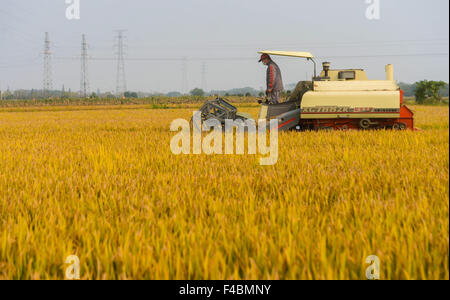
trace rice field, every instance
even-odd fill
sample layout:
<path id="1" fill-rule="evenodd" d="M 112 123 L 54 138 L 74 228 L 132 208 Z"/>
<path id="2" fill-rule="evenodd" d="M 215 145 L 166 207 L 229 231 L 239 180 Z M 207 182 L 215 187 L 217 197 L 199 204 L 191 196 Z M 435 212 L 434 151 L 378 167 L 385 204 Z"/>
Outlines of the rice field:
<path id="1" fill-rule="evenodd" d="M 380 279 L 449 279 L 449 107 L 412 106 L 420 132 L 373 131 L 369 132 L 313 132 L 280 134 L 278 163 L 273 166 L 259 166 L 259 156 L 251 155 L 212 156 L 204 155 L 173 155 L 170 150 L 170 123 L 177 118 L 190 119 L 193 108 L 166 107 L 160 110 L 148 105 L 83 106 L 0 108 L 0 279 L 65 279 L 66 258 L 73 254 L 80 258 L 80 279 L 366 279 L 366 256 L 375 255 L 380 258 Z M 257 107 L 242 105 L 240 110 L 257 116 Z"/>

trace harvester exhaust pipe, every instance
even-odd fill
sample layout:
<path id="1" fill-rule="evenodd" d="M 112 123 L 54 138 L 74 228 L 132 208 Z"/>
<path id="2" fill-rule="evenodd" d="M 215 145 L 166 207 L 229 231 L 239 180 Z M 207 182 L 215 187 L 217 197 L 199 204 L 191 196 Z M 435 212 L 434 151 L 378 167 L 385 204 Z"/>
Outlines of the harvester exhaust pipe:
<path id="1" fill-rule="evenodd" d="M 394 81 L 394 68 L 392 64 L 388 64 L 387 66 L 386 64 L 386 80 L 390 81 Z"/>
<path id="2" fill-rule="evenodd" d="M 323 62 L 323 68 L 325 75 L 324 75 L 327 79 L 329 76 L 329 72 L 331 65 L 331 63 L 329 62 Z"/>

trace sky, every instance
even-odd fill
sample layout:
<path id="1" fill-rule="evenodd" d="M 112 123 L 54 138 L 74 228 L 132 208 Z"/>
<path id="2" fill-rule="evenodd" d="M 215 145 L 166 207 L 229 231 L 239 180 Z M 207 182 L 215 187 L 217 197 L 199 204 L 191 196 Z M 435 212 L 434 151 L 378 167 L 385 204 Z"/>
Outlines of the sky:
<path id="1" fill-rule="evenodd" d="M 366 15 L 370 0 L 317 0 L 313 1 L 293 0 L 166 0 L 162 1 L 144 0 L 80 0 L 80 20 L 66 19 L 67 0 L 0 0 L 0 89 L 41 89 L 43 85 L 43 52 L 45 31 L 50 35 L 52 58 L 52 80 L 54 89 L 80 90 L 80 71 L 81 35 L 86 34 L 89 59 L 88 75 L 91 91 L 116 91 L 117 62 L 115 56 L 115 30 L 125 29 L 125 71 L 128 91 L 163 92 L 189 90 L 198 87 L 210 90 L 250 87 L 261 89 L 265 86 L 265 67 L 258 63 L 258 50 L 291 50 L 312 52 L 319 62 L 331 60 L 332 68 L 364 68 L 370 79 L 385 79 L 385 64 L 394 64 L 396 80 L 411 83 L 424 79 L 449 81 L 449 0 L 380 0 L 380 19 L 369 20 Z M 311 63 L 299 58 L 273 58 L 280 65 L 286 85 L 310 78 L 314 72 Z M 186 73 L 187 85 L 182 82 Z"/>

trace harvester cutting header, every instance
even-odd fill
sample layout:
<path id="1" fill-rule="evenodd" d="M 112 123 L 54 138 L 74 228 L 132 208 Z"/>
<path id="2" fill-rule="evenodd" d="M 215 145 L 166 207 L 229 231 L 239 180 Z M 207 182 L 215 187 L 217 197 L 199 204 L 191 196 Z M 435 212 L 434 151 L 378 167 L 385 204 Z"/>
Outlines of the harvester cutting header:
<path id="1" fill-rule="evenodd" d="M 386 80 L 369 80 L 364 69 L 331 69 L 331 62 L 323 62 L 323 69 L 319 77 L 316 72 L 317 65 L 312 54 L 307 52 L 265 51 L 261 51 L 260 54 L 305 58 L 314 63 L 314 76 L 312 81 L 300 81 L 286 102 L 275 104 L 260 100 L 261 108 L 259 119 L 279 119 L 279 130 L 341 130 L 358 129 L 362 130 L 375 129 L 414 130 L 413 112 L 403 104 L 403 94 L 394 78 L 393 65 L 386 65 Z M 232 105 L 221 99 L 206 103 L 201 110 L 205 120 L 227 114 L 227 109 L 235 110 Z M 237 113 L 238 118 L 244 118 Z"/>

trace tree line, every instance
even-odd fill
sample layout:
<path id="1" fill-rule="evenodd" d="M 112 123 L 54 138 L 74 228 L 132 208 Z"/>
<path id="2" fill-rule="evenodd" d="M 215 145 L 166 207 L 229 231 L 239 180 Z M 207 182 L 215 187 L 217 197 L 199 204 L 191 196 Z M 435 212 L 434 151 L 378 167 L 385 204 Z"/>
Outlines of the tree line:
<path id="1" fill-rule="evenodd" d="M 445 97 L 449 97 L 449 84 L 442 81 L 432 81 L 424 80 L 411 84 L 399 82 L 399 86 L 403 90 L 406 97 L 415 97 L 417 103 L 421 104 L 430 103 L 442 103 Z M 48 96 L 44 96 L 43 90 L 22 90 L 8 91 L 0 91 L 0 99 L 6 100 L 23 99 L 46 99 L 50 98 L 65 99 L 69 99 L 80 98 L 79 93 L 70 91 L 52 91 L 48 92 Z M 238 88 L 227 90 L 214 90 L 207 92 L 200 88 L 196 88 L 190 91 L 189 95 L 196 97 L 201 97 L 213 95 L 247 97 L 264 97 L 264 92 L 250 87 Z M 156 96 L 176 97 L 187 96 L 179 92 L 170 92 L 166 94 L 162 93 L 154 93 L 152 94 L 127 91 L 121 98 L 129 99 Z M 108 92 L 104 93 L 92 93 L 88 98 L 92 99 L 101 98 L 106 98 L 110 99 L 118 97 Z M 285 89 L 282 96 L 285 98 L 289 96 L 297 84 L 288 84 Z"/>

